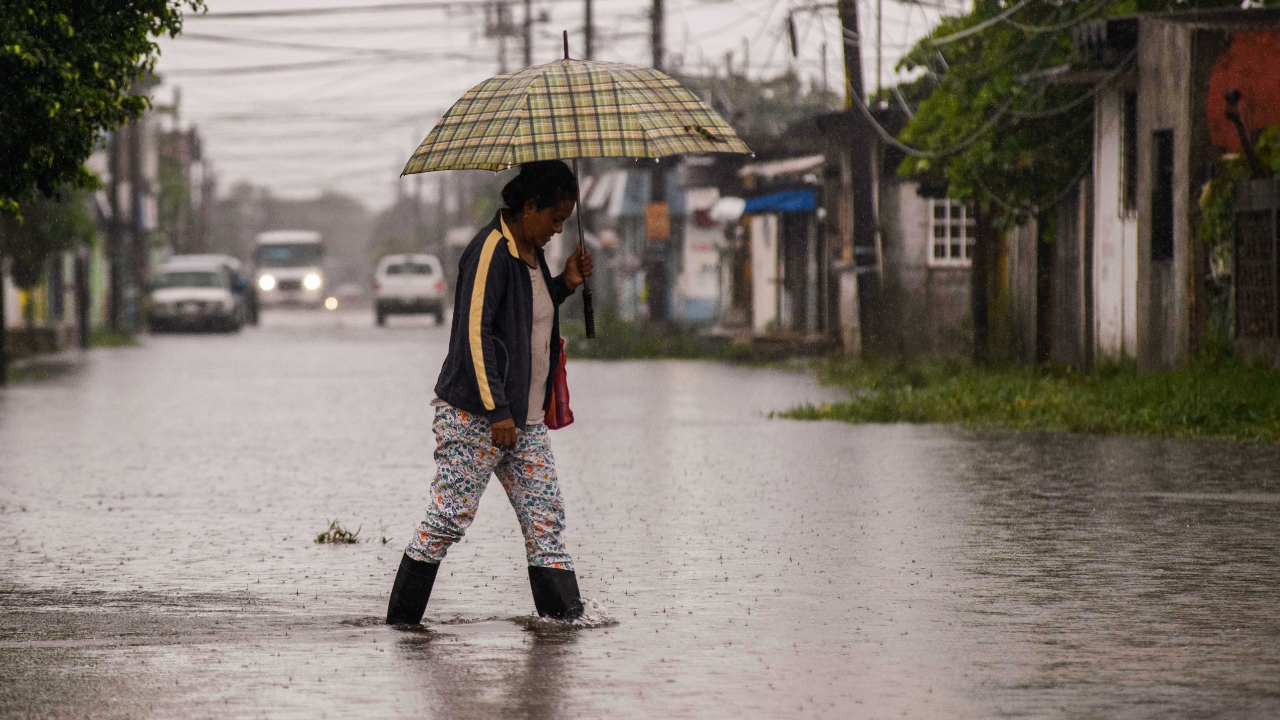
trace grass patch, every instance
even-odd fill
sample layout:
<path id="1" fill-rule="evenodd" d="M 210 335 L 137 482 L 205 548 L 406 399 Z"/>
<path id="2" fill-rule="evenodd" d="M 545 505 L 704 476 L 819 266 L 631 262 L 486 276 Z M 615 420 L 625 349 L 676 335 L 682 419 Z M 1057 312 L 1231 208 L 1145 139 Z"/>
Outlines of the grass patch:
<path id="1" fill-rule="evenodd" d="M 12 365 L 8 366 L 7 378 L 8 382 L 40 382 L 53 381 L 68 376 L 80 369 L 80 365 L 74 362 L 62 361 L 47 361 L 43 362 L 28 362 L 16 366 Z"/>
<path id="2" fill-rule="evenodd" d="M 342 527 L 338 520 L 334 519 L 330 523 L 326 531 L 322 532 L 316 537 L 314 542 L 320 544 L 353 544 L 359 542 L 358 537 L 362 526 L 357 528 L 354 533 Z"/>
<path id="3" fill-rule="evenodd" d="M 1182 370 L 1157 373 L 1139 372 L 1132 364 L 1103 366 L 1088 374 L 1057 367 L 978 367 L 956 361 L 881 361 L 857 362 L 831 358 L 818 368 L 822 381 L 850 389 L 850 401 L 796 407 L 777 416 L 800 419 L 835 419 L 853 423 L 886 422 L 984 424 L 1010 428 L 1187 438 L 1214 438 L 1250 443 L 1280 443 L 1280 369 L 1229 358 L 1197 362 Z"/>
<path id="4" fill-rule="evenodd" d="M 674 325 L 662 326 L 645 322 L 629 322 L 613 319 L 597 318 L 596 337 L 592 339 L 585 338 L 585 327 L 581 320 L 562 320 L 561 332 L 565 339 L 567 353 L 570 358 L 611 359 L 707 359 L 738 360 L 747 359 L 750 354 L 749 346 L 732 344 L 727 338 L 699 336 L 695 330 Z"/>
<path id="5" fill-rule="evenodd" d="M 139 345 L 137 339 L 131 334 L 125 332 L 115 331 L 105 328 L 100 328 L 90 331 L 89 341 L 90 347 L 110 348 L 131 347 Z"/>

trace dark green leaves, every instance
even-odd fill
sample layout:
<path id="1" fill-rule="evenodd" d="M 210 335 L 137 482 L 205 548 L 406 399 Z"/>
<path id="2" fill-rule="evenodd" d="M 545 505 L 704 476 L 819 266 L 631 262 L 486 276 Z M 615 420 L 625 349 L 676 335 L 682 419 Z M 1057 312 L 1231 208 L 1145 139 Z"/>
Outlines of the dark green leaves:
<path id="1" fill-rule="evenodd" d="M 5 129 L 0 138 L 0 213 L 19 214 L 21 200 L 36 194 L 50 196 L 63 184 L 85 187 L 92 178 L 82 167 L 103 132 L 112 130 L 146 110 L 147 98 L 128 95 L 127 90 L 152 70 L 158 49 L 153 40 L 163 32 L 173 36 L 181 30 L 183 8 L 202 9 L 202 0 L 108 0 L 96 3 L 83 3 L 70 0 L 8 0 L 0 5 L 0 126 Z"/>

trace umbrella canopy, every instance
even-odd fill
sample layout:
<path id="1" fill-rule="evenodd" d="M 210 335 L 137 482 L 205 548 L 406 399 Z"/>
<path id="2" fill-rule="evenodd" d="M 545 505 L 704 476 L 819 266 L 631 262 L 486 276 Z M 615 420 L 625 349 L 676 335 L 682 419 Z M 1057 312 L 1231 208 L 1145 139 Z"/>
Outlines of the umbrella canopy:
<path id="1" fill-rule="evenodd" d="M 656 158 L 674 154 L 719 152 L 751 153 L 722 118 L 694 94 L 661 71 L 618 63 L 565 59 L 500 75 L 472 87 L 441 119 L 408 161 L 403 174 L 456 169 L 500 170 L 531 161 L 596 157 Z"/>

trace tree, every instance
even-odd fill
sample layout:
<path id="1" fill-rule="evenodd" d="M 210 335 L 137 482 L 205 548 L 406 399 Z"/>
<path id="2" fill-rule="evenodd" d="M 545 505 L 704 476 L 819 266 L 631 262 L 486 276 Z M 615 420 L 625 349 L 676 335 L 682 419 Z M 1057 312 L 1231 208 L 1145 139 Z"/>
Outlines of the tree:
<path id="1" fill-rule="evenodd" d="M 82 191 L 65 189 L 58 193 L 59 198 L 36 197 L 23 203 L 24 214 L 22 219 L 3 217 L 0 233 L 0 254 L 10 259 L 10 274 L 15 285 L 28 292 L 38 286 L 44 277 L 49 258 L 61 252 L 74 249 L 81 244 L 92 244 L 96 234 L 96 226 L 87 206 L 88 199 Z M 28 325 L 32 322 L 32 306 L 29 298 L 23 311 Z"/>
<path id="2" fill-rule="evenodd" d="M 203 9 L 203 0 L 107 0 L 90 4 L 71 0 L 7 0 L 0 5 L 0 129 L 0 213 L 19 215 L 22 201 L 37 194 L 49 196 L 65 184 L 84 189 L 94 185 L 94 177 L 83 165 L 104 131 L 109 131 L 140 115 L 148 106 L 148 98 L 128 94 L 131 85 L 151 72 L 159 49 L 153 40 L 163 34 L 174 36 L 182 29 L 182 8 Z"/>
<path id="3" fill-rule="evenodd" d="M 1116 14 L 1200 7 L 1239 7 L 1237 0 L 1202 0 L 1180 3 L 1175 0 L 1089 0 L 1059 3 L 1034 0 L 977 0 L 969 14 L 945 19 L 900 62 L 899 69 L 924 72 L 924 76 L 901 90 L 924 95 L 915 114 L 898 138 L 909 154 L 898 169 L 900 175 L 921 181 L 926 187 L 945 188 L 948 196 L 967 202 L 975 211 L 977 223 L 972 301 L 975 361 L 991 360 L 993 343 L 990 306 L 996 300 L 994 288 L 1002 231 L 1038 216 L 1047 221 L 1047 210 L 1090 169 L 1094 86 L 1062 85 L 1046 82 L 1049 70 L 1072 60 L 1071 29 L 1083 22 Z"/>

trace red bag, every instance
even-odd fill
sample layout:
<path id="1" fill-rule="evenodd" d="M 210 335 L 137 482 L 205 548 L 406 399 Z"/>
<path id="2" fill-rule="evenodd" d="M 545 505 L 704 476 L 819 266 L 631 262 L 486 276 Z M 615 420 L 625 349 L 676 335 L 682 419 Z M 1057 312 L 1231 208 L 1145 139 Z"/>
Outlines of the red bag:
<path id="1" fill-rule="evenodd" d="M 551 396 L 548 405 L 544 410 L 545 416 L 544 422 L 549 429 L 560 429 L 573 423 L 574 419 L 573 413 L 569 405 L 569 393 L 567 382 L 566 364 L 567 360 L 564 345 L 564 338 L 561 336 L 559 361 L 552 378 Z"/>

